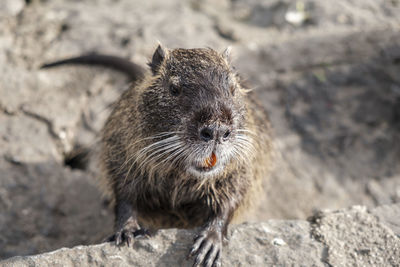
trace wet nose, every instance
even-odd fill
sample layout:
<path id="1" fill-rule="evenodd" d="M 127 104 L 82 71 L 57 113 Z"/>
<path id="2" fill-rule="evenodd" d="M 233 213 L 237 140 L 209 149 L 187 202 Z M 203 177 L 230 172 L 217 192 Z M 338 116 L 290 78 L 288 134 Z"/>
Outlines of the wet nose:
<path id="1" fill-rule="evenodd" d="M 214 139 L 218 139 L 222 142 L 227 141 L 231 133 L 229 129 L 226 127 L 217 127 L 219 128 L 213 127 L 203 127 L 200 132 L 200 137 L 202 140 L 207 142 L 212 140 Z"/>
<path id="2" fill-rule="evenodd" d="M 229 137 L 231 133 L 229 129 L 227 128 L 221 128 L 220 131 L 219 136 L 221 140 L 222 141 L 226 141 Z"/>

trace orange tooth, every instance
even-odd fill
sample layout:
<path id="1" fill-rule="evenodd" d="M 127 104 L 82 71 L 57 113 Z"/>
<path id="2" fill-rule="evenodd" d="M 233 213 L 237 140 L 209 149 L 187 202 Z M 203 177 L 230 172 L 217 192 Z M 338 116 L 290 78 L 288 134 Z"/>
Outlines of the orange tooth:
<path id="1" fill-rule="evenodd" d="M 217 161 L 217 158 L 215 154 L 213 152 L 211 156 L 211 157 L 206 159 L 205 162 L 205 166 L 208 168 L 214 167 Z"/>

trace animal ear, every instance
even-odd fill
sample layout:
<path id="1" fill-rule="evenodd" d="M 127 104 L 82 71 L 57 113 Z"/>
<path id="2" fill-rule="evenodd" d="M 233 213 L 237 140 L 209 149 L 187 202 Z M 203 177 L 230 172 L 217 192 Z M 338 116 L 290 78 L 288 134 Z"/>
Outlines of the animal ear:
<path id="1" fill-rule="evenodd" d="M 222 56 L 227 62 L 229 65 L 231 62 L 231 53 L 232 47 L 230 46 L 228 46 L 224 51 L 222 54 Z"/>
<path id="2" fill-rule="evenodd" d="M 158 71 L 160 66 L 167 56 L 168 52 L 161 44 L 159 44 L 154 53 L 152 57 L 152 60 L 150 64 L 149 62 L 149 66 L 150 66 L 153 73 L 154 74 L 156 74 Z"/>

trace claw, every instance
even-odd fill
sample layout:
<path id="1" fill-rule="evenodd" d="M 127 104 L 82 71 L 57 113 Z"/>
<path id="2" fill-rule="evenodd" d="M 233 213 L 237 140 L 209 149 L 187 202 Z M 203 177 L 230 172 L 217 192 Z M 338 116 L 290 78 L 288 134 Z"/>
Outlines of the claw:
<path id="1" fill-rule="evenodd" d="M 221 267 L 221 255 L 220 250 L 218 251 L 213 264 L 213 267 Z"/>
<path id="2" fill-rule="evenodd" d="M 192 247 L 191 251 L 189 255 L 189 257 L 192 257 L 197 254 L 197 253 L 203 242 L 205 237 L 203 236 L 198 236 L 195 238 L 195 242 L 193 246 Z"/>
<path id="3" fill-rule="evenodd" d="M 194 243 L 187 258 L 195 257 L 193 267 L 200 266 L 208 267 L 215 266 L 220 266 L 221 264 L 220 257 L 220 253 L 222 245 L 221 239 L 221 235 L 213 231 L 205 231 L 200 234 L 194 238 Z"/>
<path id="4" fill-rule="evenodd" d="M 192 266 L 192 267 L 196 267 L 200 265 L 200 262 L 198 258 L 196 258 L 193 265 Z"/>
<path id="5" fill-rule="evenodd" d="M 134 236 L 132 232 L 128 231 L 124 232 L 124 237 L 126 241 L 128 247 L 130 247 L 131 244 L 133 244 L 134 238 Z"/>
<path id="6" fill-rule="evenodd" d="M 203 262 L 206 260 L 206 256 L 208 253 L 210 249 L 211 246 L 212 248 L 212 243 L 208 241 L 208 243 L 205 239 L 205 241 L 203 241 L 201 246 L 197 252 L 196 261 Z"/>
<path id="7" fill-rule="evenodd" d="M 125 242 L 129 248 L 134 243 L 134 239 L 137 237 L 148 237 L 150 236 L 150 232 L 146 229 L 141 228 L 137 229 L 123 228 L 118 231 L 113 235 L 108 238 L 107 241 L 110 242 L 114 241 L 117 246 L 123 245 Z"/>
<path id="8" fill-rule="evenodd" d="M 214 245 L 212 245 L 212 246 L 208 252 L 206 256 L 205 266 L 207 267 L 211 267 L 213 265 L 217 255 L 217 253 L 220 252 L 216 249 Z"/>
<path id="9" fill-rule="evenodd" d="M 117 246 L 121 245 L 122 243 L 122 234 L 123 233 L 120 232 L 116 233 L 116 235 L 115 242 Z"/>
<path id="10" fill-rule="evenodd" d="M 201 237 L 203 236 L 199 234 L 197 234 L 196 236 L 195 234 L 194 241 L 195 242 Z"/>

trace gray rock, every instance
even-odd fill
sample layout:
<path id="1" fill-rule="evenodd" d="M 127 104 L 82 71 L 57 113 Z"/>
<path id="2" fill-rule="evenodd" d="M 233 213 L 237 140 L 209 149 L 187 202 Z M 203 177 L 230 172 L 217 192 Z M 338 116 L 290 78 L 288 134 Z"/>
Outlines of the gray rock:
<path id="1" fill-rule="evenodd" d="M 378 217 L 381 220 L 399 237 L 400 237 L 400 205 L 398 204 L 394 204 L 392 205 L 388 205 L 380 206 L 376 208 L 372 209 L 371 213 Z"/>
<path id="2" fill-rule="evenodd" d="M 1 257 L 7 257 L 24 254 L 34 254 L 51 250 L 56 247 L 73 246 L 80 244 L 91 244 L 99 242 L 111 234 L 113 223 L 113 214 L 102 201 L 93 176 L 78 170 L 72 170 L 63 167 L 56 162 L 40 162 L 24 164 L 0 160 L 0 252 Z"/>
<path id="3" fill-rule="evenodd" d="M 30 162 L 39 162 L 51 159 L 60 159 L 56 144 L 48 130 L 49 124 L 45 121 L 41 121 L 26 115 L 10 116 L 5 116 L 4 114 L 0 114 L 0 122 L 2 126 L 0 129 L 0 145 L 2 148 L 1 154 L 8 160 L 15 163 Z M 35 142 L 31 142 L 34 137 Z"/>
<path id="4" fill-rule="evenodd" d="M 7 15 L 14 16 L 18 14 L 23 9 L 25 5 L 25 1 L 21 0 L 4 0 L 0 5 L 0 15 Z"/>
<path id="5" fill-rule="evenodd" d="M 357 206 L 350 209 L 333 212 L 321 212 L 313 218 L 312 223 L 305 221 L 283 221 L 273 220 L 264 223 L 233 225 L 229 232 L 229 241 L 223 252 L 223 266 L 355 266 L 359 265 L 368 266 L 397 266 L 400 262 L 400 240 L 386 225 L 386 220 L 379 221 L 377 217 L 369 213 L 365 207 Z M 48 253 L 32 256 L 16 257 L 0 262 L 4 266 L 81 266 L 85 265 L 102 266 L 191 266 L 192 262 L 185 259 L 195 234 L 189 230 L 169 229 L 171 230 L 159 230 L 155 235 L 148 239 L 137 239 L 132 247 L 117 247 L 111 243 L 89 246 L 80 246 L 69 249 L 65 248 Z M 389 214 L 398 210 L 399 205 L 383 207 L 383 213 Z"/>
<path id="6" fill-rule="evenodd" d="M 324 251 L 323 260 L 333 266 L 396 266 L 400 264 L 400 239 L 388 226 L 381 223 L 376 216 L 371 215 L 364 206 L 356 206 L 349 210 L 344 212 L 330 212 L 317 215 L 313 220 L 314 224 L 312 233 L 315 238 L 320 241 L 326 246 L 326 250 Z M 399 205 L 385 208 L 386 216 L 398 210 Z"/>

